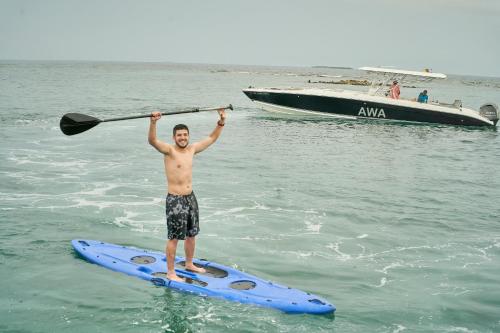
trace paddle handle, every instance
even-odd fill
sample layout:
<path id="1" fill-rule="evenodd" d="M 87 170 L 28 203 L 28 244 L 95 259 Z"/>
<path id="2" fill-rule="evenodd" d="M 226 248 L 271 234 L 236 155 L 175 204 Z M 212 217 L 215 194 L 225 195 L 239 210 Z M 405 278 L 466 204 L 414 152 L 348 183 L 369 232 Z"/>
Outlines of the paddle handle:
<path id="1" fill-rule="evenodd" d="M 228 109 L 233 110 L 233 107 L 230 103 L 229 105 L 224 107 L 202 108 L 198 108 L 185 110 L 170 112 L 165 112 L 160 114 L 163 115 L 172 115 L 188 113 L 202 112 L 207 111 L 211 111 L 223 109 L 225 110 Z M 150 114 L 146 115 L 142 115 L 125 117 L 108 119 L 102 120 L 99 122 L 105 122 L 118 121 L 131 119 L 146 118 L 150 117 L 153 115 Z"/>

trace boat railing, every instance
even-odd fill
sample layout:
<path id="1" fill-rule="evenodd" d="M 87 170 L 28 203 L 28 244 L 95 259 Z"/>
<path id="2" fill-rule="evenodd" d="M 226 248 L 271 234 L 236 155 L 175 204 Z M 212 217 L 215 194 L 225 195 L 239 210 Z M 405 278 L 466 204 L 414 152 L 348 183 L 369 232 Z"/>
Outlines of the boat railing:
<path id="1" fill-rule="evenodd" d="M 391 83 L 397 81 L 402 84 L 407 75 L 403 74 L 387 73 L 377 73 L 378 79 L 372 80 L 372 83 L 368 90 L 368 94 L 372 95 L 381 96 L 387 96 L 389 92 L 389 88 Z"/>

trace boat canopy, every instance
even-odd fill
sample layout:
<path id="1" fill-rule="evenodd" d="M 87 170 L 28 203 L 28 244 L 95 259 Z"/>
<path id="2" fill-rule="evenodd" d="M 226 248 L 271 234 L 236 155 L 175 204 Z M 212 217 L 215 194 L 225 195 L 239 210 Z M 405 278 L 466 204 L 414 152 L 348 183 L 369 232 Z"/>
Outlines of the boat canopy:
<path id="1" fill-rule="evenodd" d="M 389 74 L 396 75 L 402 75 L 404 76 L 408 75 L 415 76 L 432 79 L 444 79 L 448 76 L 444 75 L 446 74 L 438 73 L 411 71 L 405 70 L 391 69 L 376 67 L 360 67 L 359 70 L 362 70 L 370 72 Z"/>

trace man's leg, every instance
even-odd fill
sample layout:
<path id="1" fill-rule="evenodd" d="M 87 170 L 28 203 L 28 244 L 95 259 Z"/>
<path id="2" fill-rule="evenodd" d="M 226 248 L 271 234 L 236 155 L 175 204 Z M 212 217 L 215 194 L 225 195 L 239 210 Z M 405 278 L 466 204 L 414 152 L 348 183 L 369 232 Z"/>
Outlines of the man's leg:
<path id="1" fill-rule="evenodd" d="M 187 237 L 184 242 L 184 247 L 186 259 L 186 269 L 196 272 L 201 273 L 203 273 L 207 271 L 203 268 L 198 267 L 193 264 L 193 260 L 195 249 L 195 237 Z"/>
<path id="2" fill-rule="evenodd" d="M 177 276 L 176 272 L 175 271 L 175 259 L 176 251 L 178 240 L 176 239 L 169 239 L 167 242 L 166 248 L 167 270 L 167 278 L 170 280 L 184 282 L 185 280 Z"/>

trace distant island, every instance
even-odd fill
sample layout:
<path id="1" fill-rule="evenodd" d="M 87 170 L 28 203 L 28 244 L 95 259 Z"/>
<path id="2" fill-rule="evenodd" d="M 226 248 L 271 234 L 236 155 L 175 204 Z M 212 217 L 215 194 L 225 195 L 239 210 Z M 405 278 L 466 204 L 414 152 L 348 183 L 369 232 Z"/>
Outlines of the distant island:
<path id="1" fill-rule="evenodd" d="M 312 66 L 312 68 L 322 68 L 339 69 L 345 69 L 349 70 L 354 69 L 350 67 L 334 66 Z"/>

